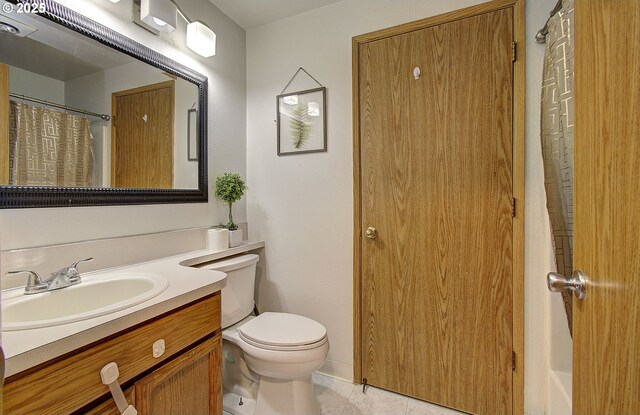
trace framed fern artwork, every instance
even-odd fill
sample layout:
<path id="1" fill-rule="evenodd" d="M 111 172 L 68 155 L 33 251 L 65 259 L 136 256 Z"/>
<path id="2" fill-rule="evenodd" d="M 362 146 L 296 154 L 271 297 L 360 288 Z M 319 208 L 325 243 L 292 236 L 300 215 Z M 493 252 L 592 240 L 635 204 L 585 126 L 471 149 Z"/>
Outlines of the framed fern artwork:
<path id="1" fill-rule="evenodd" d="M 276 99 L 277 103 L 277 152 L 279 156 L 286 155 L 327 151 L 326 118 L 326 87 L 318 88 L 278 95 Z"/>

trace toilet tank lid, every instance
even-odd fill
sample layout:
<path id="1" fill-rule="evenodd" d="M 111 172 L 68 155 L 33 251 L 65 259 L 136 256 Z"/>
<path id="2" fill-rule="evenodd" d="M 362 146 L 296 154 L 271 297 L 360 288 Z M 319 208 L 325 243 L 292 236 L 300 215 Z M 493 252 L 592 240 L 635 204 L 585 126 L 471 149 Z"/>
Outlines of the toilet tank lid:
<path id="1" fill-rule="evenodd" d="M 326 337 L 326 328 L 321 324 L 309 318 L 294 314 L 271 312 L 265 312 L 239 327 L 238 330 L 242 336 L 257 343 L 272 346 L 298 346 L 316 343 L 322 340 Z"/>
<path id="2" fill-rule="evenodd" d="M 205 269 L 209 269 L 224 272 L 232 271 L 238 269 L 251 265 L 258 262 L 260 256 L 253 254 L 245 254 L 247 255 L 242 255 L 223 260 L 205 264 L 199 267 Z"/>

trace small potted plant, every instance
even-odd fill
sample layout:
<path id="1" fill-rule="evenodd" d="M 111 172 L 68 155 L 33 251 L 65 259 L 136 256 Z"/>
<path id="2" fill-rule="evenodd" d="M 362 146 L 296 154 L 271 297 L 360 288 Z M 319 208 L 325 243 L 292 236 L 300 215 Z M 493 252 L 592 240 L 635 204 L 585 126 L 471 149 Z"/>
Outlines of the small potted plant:
<path id="1" fill-rule="evenodd" d="M 229 212 L 228 223 L 221 226 L 229 230 L 229 246 L 232 247 L 240 245 L 242 238 L 242 232 L 233 221 L 232 212 L 232 207 L 233 203 L 241 199 L 247 187 L 244 181 L 238 173 L 225 173 L 221 176 L 217 177 L 215 185 L 215 193 L 216 197 L 224 201 L 229 206 Z"/>

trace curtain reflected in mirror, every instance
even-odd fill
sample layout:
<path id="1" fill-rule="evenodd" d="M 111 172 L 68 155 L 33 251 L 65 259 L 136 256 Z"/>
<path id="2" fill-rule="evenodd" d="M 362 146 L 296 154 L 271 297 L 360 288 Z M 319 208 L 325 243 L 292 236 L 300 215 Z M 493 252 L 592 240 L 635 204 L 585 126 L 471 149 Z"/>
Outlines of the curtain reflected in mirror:
<path id="1" fill-rule="evenodd" d="M 9 184 L 28 186 L 61 186 L 68 187 L 91 186 L 94 166 L 92 148 L 91 122 L 85 117 L 33 106 L 28 104 L 11 101 L 9 117 Z"/>

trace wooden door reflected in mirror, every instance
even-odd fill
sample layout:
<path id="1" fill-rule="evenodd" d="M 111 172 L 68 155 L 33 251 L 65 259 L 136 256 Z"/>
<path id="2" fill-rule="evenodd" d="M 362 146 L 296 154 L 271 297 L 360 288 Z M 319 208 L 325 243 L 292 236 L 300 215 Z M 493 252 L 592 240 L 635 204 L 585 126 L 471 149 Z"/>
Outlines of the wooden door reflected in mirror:
<path id="1" fill-rule="evenodd" d="M 175 91 L 175 80 L 112 93 L 112 166 L 111 183 L 112 187 L 127 188 L 171 188 L 173 184 L 173 130 Z"/>

